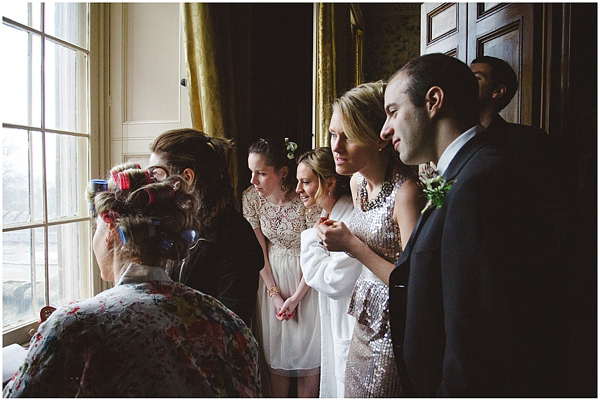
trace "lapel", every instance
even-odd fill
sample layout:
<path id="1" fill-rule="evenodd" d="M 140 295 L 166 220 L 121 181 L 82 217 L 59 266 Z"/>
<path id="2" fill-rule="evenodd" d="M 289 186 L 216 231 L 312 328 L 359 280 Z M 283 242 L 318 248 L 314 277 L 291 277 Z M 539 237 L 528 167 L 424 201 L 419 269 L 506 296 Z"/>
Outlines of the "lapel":
<path id="1" fill-rule="evenodd" d="M 464 166 L 468 161 L 479 149 L 487 144 L 487 133 L 483 132 L 477 134 L 466 143 L 459 151 L 453 159 L 443 175 L 449 181 L 455 179 Z M 410 237 L 396 265 L 397 267 L 400 266 L 409 259 L 416 240 L 424 223 L 436 207 L 430 207 L 420 216 Z"/>
<path id="2" fill-rule="evenodd" d="M 479 149 L 488 144 L 488 132 L 480 132 L 472 138 L 461 148 L 453 159 L 443 175 L 448 180 L 454 179 L 468 161 Z"/>

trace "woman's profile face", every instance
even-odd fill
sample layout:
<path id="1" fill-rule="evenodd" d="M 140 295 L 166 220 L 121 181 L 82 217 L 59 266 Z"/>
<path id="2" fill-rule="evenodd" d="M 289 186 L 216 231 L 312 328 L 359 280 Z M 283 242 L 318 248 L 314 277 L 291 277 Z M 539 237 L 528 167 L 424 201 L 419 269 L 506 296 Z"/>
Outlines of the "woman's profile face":
<path id="1" fill-rule="evenodd" d="M 298 183 L 296 189 L 296 193 L 298 193 L 305 207 L 310 207 L 316 205 L 317 203 L 316 195 L 319 188 L 319 179 L 310 166 L 303 162 L 298 164 L 297 171 L 297 177 Z"/>
<path id="2" fill-rule="evenodd" d="M 373 160 L 372 158 L 377 156 L 378 150 L 371 146 L 358 143 L 348 138 L 345 133 L 342 120 L 342 116 L 339 110 L 335 107 L 331 120 L 329 129 L 331 137 L 331 147 L 335 162 L 336 172 L 341 175 L 351 175 L 365 168 Z"/>
<path id="3" fill-rule="evenodd" d="M 112 251 L 109 244 L 110 242 L 108 225 L 99 215 L 96 219 L 96 227 L 93 238 L 93 251 L 100 269 L 102 279 L 110 282 L 114 281 L 112 266 L 113 257 L 112 256 Z"/>
<path id="4" fill-rule="evenodd" d="M 262 197 L 266 197 L 275 193 L 281 188 L 283 176 L 282 171 L 276 171 L 274 167 L 267 165 L 265 159 L 262 155 L 255 153 L 250 153 L 248 157 L 248 166 L 251 172 L 251 183 Z"/>

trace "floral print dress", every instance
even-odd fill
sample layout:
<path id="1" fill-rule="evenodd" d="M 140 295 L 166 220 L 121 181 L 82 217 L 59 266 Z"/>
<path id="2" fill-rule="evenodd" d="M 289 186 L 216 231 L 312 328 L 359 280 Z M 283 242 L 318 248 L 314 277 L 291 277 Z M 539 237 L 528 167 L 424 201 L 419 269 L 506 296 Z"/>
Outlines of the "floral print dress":
<path id="1" fill-rule="evenodd" d="M 26 360 L 4 390 L 3 397 L 260 397 L 260 380 L 258 370 L 258 344 L 242 320 L 212 297 L 172 281 L 161 268 L 131 264 L 115 287 L 103 292 L 92 298 L 70 303 L 58 309 L 42 324 L 32 339 Z"/>

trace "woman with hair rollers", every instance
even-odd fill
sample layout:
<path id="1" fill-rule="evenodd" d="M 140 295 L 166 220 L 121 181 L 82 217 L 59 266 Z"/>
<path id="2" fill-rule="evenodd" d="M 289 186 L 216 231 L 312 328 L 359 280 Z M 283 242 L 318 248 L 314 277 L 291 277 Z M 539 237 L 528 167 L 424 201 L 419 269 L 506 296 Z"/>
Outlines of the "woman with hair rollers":
<path id="1" fill-rule="evenodd" d="M 88 199 L 97 217 L 93 243 L 93 250 L 103 278 L 116 286 L 88 299 L 72 302 L 59 308 L 42 324 L 32 339 L 26 360 L 10 383 L 4 389 L 4 397 L 250 397 L 260 396 L 260 382 L 258 368 L 258 345 L 243 321 L 212 297 L 171 280 L 165 272 L 166 265 L 178 263 L 188 255 L 190 246 L 198 239 L 197 200 L 188 193 L 186 181 L 179 176 L 170 176 L 159 183 L 137 165 L 125 164 L 114 168 L 108 181 L 94 180 L 88 188 Z"/>

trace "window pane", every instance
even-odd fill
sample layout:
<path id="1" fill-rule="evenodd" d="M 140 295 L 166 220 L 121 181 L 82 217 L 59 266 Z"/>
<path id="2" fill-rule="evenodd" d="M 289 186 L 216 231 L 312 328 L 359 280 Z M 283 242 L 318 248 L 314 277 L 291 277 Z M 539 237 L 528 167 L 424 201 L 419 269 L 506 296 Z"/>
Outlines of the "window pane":
<path id="1" fill-rule="evenodd" d="M 2 25 L 2 32 L 5 51 L 7 52 L 4 59 L 11 61 L 2 63 L 3 72 L 2 77 L 4 94 L 10 94 L 10 96 L 3 96 L 3 122 L 20 125 L 25 125 L 37 127 L 41 127 L 41 40 L 39 36 L 8 26 Z"/>
<path id="2" fill-rule="evenodd" d="M 5 1 L 2 5 L 2 15 L 12 20 L 35 29 L 40 30 L 41 15 L 40 11 L 41 7 L 40 3 L 35 4 L 15 1 Z"/>
<path id="3" fill-rule="evenodd" d="M 83 132 L 87 125 L 86 103 L 87 93 L 87 56 L 82 53 L 47 40 L 45 52 L 46 60 L 46 93 L 45 97 L 46 103 L 46 112 L 45 116 L 47 128 L 76 132 Z"/>
<path id="4" fill-rule="evenodd" d="M 56 307 L 73 300 L 85 297 L 82 290 L 85 286 L 84 280 L 88 277 L 83 272 L 89 269 L 89 263 L 85 255 L 89 255 L 90 222 L 83 222 L 66 224 L 49 227 L 49 268 L 50 304 Z"/>
<path id="5" fill-rule="evenodd" d="M 48 34 L 87 49 L 86 36 L 86 27 L 85 23 L 78 24 L 73 22 L 81 21 L 85 22 L 87 17 L 87 5 L 84 3 L 59 3 L 45 2 L 45 32 Z"/>
<path id="6" fill-rule="evenodd" d="M 9 129 L 2 129 L 3 149 L 2 193 L 3 205 L 3 224 L 7 224 L 29 222 L 32 211 L 35 220 L 41 220 L 43 216 L 43 188 L 42 178 L 43 174 L 41 156 L 41 134 L 37 132 L 29 132 L 21 130 Z M 29 152 L 30 146 L 32 150 L 31 158 Z M 35 161 L 30 164 L 30 160 Z"/>
<path id="7" fill-rule="evenodd" d="M 87 184 L 86 178 L 88 174 L 88 139 L 74 136 L 46 133 L 47 186 L 48 190 L 48 216 L 50 220 L 62 217 L 83 216 L 87 214 L 87 207 L 85 201 L 85 188 Z"/>
<path id="8" fill-rule="evenodd" d="M 28 229 L 3 233 L 3 329 L 16 324 L 37 320 L 36 312 L 44 305 L 44 243 L 43 228 Z M 32 299 L 32 293 L 36 293 L 35 300 Z"/>

